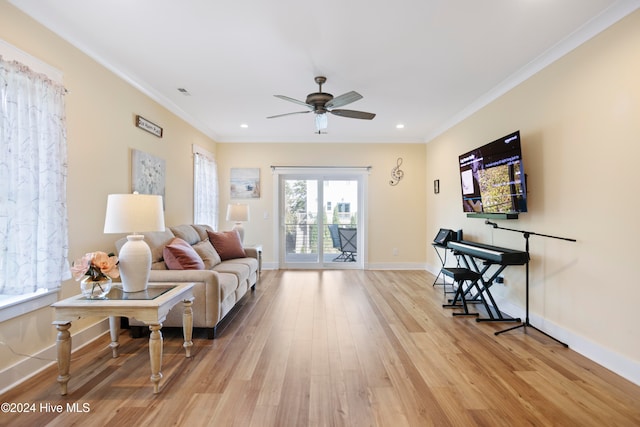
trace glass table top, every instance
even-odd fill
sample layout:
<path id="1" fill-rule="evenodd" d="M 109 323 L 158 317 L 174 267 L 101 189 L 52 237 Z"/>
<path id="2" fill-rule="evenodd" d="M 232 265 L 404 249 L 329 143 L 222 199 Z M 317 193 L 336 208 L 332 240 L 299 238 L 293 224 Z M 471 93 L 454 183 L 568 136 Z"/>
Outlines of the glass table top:
<path id="1" fill-rule="evenodd" d="M 103 300 L 152 300 L 168 292 L 177 286 L 170 286 L 148 287 L 146 290 L 137 292 L 124 292 L 122 288 L 114 286 L 109 292 Z M 83 300 L 90 300 L 92 299 L 82 297 Z"/>

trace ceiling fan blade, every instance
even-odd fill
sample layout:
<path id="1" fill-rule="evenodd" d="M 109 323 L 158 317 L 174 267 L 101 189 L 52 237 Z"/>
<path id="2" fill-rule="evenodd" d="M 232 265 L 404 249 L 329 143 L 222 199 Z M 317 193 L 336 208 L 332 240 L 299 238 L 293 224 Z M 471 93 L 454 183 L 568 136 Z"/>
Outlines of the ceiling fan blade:
<path id="1" fill-rule="evenodd" d="M 336 109 L 329 111 L 332 114 L 343 117 L 361 119 L 370 120 L 374 118 L 376 114 L 372 113 L 351 110 L 339 109 Z"/>
<path id="2" fill-rule="evenodd" d="M 364 97 L 358 93 L 354 91 L 349 92 L 345 93 L 334 98 L 326 103 L 325 106 L 327 108 L 334 108 L 343 106 L 356 101 Z"/>
<path id="3" fill-rule="evenodd" d="M 308 110 L 310 111 L 303 111 L 287 113 L 271 116 L 267 117 L 267 119 L 275 118 L 292 115 L 299 114 L 309 113 L 312 111 Z"/>
<path id="4" fill-rule="evenodd" d="M 274 95 L 275 97 L 291 102 L 301 105 L 311 108 L 313 108 L 314 107 L 302 101 L 296 100 L 296 99 L 281 95 Z"/>

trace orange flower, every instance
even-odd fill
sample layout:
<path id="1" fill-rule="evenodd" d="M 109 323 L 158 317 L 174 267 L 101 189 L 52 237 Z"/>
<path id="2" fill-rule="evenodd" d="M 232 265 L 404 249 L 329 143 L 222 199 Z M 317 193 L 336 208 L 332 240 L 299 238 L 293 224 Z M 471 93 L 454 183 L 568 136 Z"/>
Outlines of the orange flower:
<path id="1" fill-rule="evenodd" d="M 119 277 L 119 271 L 117 267 L 118 259 L 116 256 L 110 256 L 103 252 L 94 252 L 92 259 L 92 264 L 96 266 L 103 274 L 113 278 Z"/>

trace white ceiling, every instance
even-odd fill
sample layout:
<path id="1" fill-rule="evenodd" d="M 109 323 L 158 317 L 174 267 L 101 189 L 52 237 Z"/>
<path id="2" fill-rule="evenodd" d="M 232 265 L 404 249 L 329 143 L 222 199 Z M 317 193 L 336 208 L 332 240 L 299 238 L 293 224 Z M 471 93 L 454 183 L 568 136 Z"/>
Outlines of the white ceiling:
<path id="1" fill-rule="evenodd" d="M 640 0 L 334 0 L 230 0 L 9 0 L 14 5 L 219 142 L 426 142 L 435 136 L 640 6 Z M 372 121 L 330 116 L 327 135 L 315 134 L 313 113 L 266 120 L 267 116 L 304 110 L 301 106 L 273 97 L 276 93 L 304 101 L 307 94 L 318 91 L 313 78 L 319 74 L 328 77 L 323 90 L 336 96 L 354 89 L 365 98 L 341 108 L 377 113 Z M 177 88 L 186 88 L 191 96 L 182 95 Z M 404 129 L 396 129 L 397 123 L 404 123 Z"/>

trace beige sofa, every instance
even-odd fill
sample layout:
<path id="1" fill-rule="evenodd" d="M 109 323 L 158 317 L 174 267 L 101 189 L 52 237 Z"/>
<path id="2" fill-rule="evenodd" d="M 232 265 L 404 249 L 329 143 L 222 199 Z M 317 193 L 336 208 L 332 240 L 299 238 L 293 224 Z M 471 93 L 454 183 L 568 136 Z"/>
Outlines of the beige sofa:
<path id="1" fill-rule="evenodd" d="M 168 228 L 163 232 L 155 232 L 143 233 L 152 253 L 152 265 L 149 282 L 195 282 L 194 292 L 193 314 L 194 328 L 206 328 L 210 339 L 214 338 L 218 324 L 250 289 L 254 290 L 259 276 L 258 252 L 252 248 L 245 248 L 246 257 L 221 260 L 215 249 L 212 255 L 208 231 L 214 232 L 210 226 L 186 224 Z M 203 260 L 204 270 L 169 270 L 163 256 L 164 247 L 177 237 L 185 241 L 194 248 Z M 182 309 L 180 304 L 170 311 L 163 326 L 182 326 Z M 126 237 L 115 242 L 118 251 L 126 241 Z M 143 325 L 130 318 L 130 326 Z M 208 247 L 206 251 L 201 250 L 204 246 Z"/>

